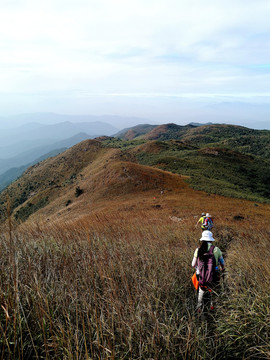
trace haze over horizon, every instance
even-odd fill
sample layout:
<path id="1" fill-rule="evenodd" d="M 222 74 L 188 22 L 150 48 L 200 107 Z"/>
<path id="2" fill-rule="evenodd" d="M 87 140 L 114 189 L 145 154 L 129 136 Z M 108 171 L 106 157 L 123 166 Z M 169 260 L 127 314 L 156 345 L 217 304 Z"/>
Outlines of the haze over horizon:
<path id="1" fill-rule="evenodd" d="M 269 128 L 270 110 L 270 74 L 269 29 L 270 2 L 263 0 L 254 1 L 244 0 L 223 2 L 211 0 L 202 1 L 197 0 L 137 1 L 79 0 L 75 3 L 70 0 L 49 0 L 43 3 L 30 0 L 1 1 L 0 24 L 0 85 L 1 127 L 6 123 L 6 116 L 29 113 L 52 113 L 72 115 L 110 115 L 142 118 L 158 124 L 172 122 L 182 125 L 192 122 L 204 122 L 229 123 L 256 128 Z"/>

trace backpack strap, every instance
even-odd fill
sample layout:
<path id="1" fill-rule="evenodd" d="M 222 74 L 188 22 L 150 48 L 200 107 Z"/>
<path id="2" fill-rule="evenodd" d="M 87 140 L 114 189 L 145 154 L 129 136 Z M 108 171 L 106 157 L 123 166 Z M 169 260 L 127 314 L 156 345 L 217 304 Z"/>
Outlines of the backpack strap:
<path id="1" fill-rule="evenodd" d="M 211 246 L 209 250 L 209 254 L 212 255 L 213 255 L 215 264 L 215 268 L 217 266 L 217 264 L 214 254 L 213 254 L 215 247 L 216 246 L 212 245 Z M 213 270 L 215 271 L 216 269 Z"/>
<path id="2" fill-rule="evenodd" d="M 209 250 L 209 254 L 213 255 L 213 254 L 215 247 L 216 246 L 212 245 L 211 246 Z"/>

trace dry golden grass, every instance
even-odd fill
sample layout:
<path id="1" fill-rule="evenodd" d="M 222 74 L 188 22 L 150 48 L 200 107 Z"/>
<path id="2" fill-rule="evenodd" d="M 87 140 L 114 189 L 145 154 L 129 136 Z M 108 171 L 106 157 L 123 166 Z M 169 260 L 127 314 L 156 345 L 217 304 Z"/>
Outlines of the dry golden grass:
<path id="1" fill-rule="evenodd" d="M 75 181 L 61 188 L 54 189 L 49 205 L 35 213 L 24 223 L 15 228 L 10 219 L 2 228 L 0 262 L 0 350 L 2 359 L 242 359 L 266 359 L 270 357 L 269 334 L 269 271 L 268 260 L 270 255 L 269 230 L 270 206 L 237 199 L 229 199 L 192 190 L 181 176 L 126 161 L 117 149 L 104 150 L 97 147 L 96 154 L 89 154 L 89 164 L 83 167 Z M 201 232 L 195 225 L 202 210 L 210 212 L 215 220 L 214 235 L 217 244 L 224 252 L 227 269 L 216 311 L 213 316 L 205 319 L 198 318 L 195 312 L 196 296 L 190 280 L 192 273 L 191 262 L 194 250 L 198 245 Z M 77 185 L 85 191 L 76 199 L 73 193 Z M 72 170 L 62 168 L 63 175 Z M 78 160 L 74 154 L 74 164 Z"/>
<path id="2" fill-rule="evenodd" d="M 75 182 L 67 185 L 61 189 L 57 189 L 57 193 L 51 193 L 52 199 L 49 205 L 39 211 L 30 218 L 51 221 L 62 219 L 68 220 L 93 214 L 116 212 L 117 214 L 129 212 L 131 217 L 135 216 L 136 212 L 145 211 L 150 212 L 152 217 L 165 221 L 174 216 L 181 218 L 180 226 L 186 226 L 189 222 L 193 224 L 202 211 L 208 211 L 220 222 L 225 222 L 237 227 L 240 222 L 245 226 L 250 227 L 255 226 L 259 222 L 269 226 L 270 205 L 261 204 L 239 199 L 228 198 L 191 189 L 186 182 L 186 177 L 181 176 L 150 167 L 144 166 L 119 159 L 120 152 L 116 149 L 110 150 L 100 155 L 81 171 L 80 175 Z M 77 199 L 74 194 L 76 185 L 85 191 Z M 235 216 L 242 216 L 242 220 L 234 220 Z M 66 206 L 69 199 L 71 204 Z"/>
<path id="3" fill-rule="evenodd" d="M 100 140 L 89 140 L 81 143 L 52 159 L 48 159 L 40 164 L 30 168 L 23 177 L 14 182 L 8 189 L 1 194 L 0 201 L 5 206 L 7 192 L 11 200 L 11 206 L 17 202 L 24 202 L 14 210 L 14 214 L 20 210 L 22 214 L 32 208 L 36 211 L 28 220 L 40 219 L 48 221 L 54 221 L 58 219 L 71 219 L 99 212 L 115 211 L 120 212 L 130 209 L 131 213 L 144 210 L 153 211 L 163 219 L 174 216 L 179 217 L 185 222 L 199 215 L 202 210 L 208 211 L 220 221 L 224 218 L 226 222 L 238 224 L 232 217 L 237 216 L 243 216 L 242 222 L 248 225 L 254 222 L 267 221 L 269 213 L 269 206 L 260 204 L 256 206 L 251 202 L 234 199 L 228 199 L 220 196 L 192 190 L 185 181 L 186 177 L 181 176 L 157 169 L 133 163 L 136 151 L 141 151 L 140 146 L 134 149 L 127 153 L 115 148 L 103 148 Z M 154 142 L 141 145 L 149 152 L 155 152 L 161 145 Z M 75 196 L 77 186 L 84 191 L 80 197 Z M 40 211 L 34 208 L 41 202 Z"/>
<path id="4" fill-rule="evenodd" d="M 213 359 L 245 358 L 260 359 L 269 357 L 269 268 L 267 262 L 269 258 L 269 232 L 262 221 L 259 232 L 250 222 L 250 227 L 242 221 L 229 224 L 225 218 L 217 217 L 214 232 L 217 243 L 225 252 L 227 271 L 222 293 L 215 316 L 205 320 L 197 318 L 195 313 L 196 297 L 190 279 L 192 272 L 190 263 L 201 232 L 193 226 L 196 219 L 186 217 L 184 222 L 173 222 L 162 209 L 140 210 L 127 208 L 114 212 L 113 201 L 110 208 L 77 218 L 46 223 L 35 220 L 26 222 L 13 232 L 11 243 L 7 232 L 1 236 L 1 300 L 0 325 L 2 358 L 93 359 Z M 10 243 L 13 247 L 14 261 L 10 262 Z M 257 206 L 255 216 L 261 217 Z"/>

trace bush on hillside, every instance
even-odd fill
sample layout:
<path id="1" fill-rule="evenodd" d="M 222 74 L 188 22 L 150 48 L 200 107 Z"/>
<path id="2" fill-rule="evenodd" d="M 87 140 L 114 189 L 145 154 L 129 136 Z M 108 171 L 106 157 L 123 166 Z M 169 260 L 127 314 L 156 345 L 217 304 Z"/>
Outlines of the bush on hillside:
<path id="1" fill-rule="evenodd" d="M 84 192 L 83 189 L 82 189 L 78 186 L 77 185 L 75 192 L 75 196 L 78 197 Z"/>

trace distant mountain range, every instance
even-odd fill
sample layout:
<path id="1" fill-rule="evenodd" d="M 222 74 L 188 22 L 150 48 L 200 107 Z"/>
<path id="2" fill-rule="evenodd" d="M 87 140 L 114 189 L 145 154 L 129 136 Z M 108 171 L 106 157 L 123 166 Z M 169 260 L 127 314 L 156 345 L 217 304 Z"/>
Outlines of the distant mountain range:
<path id="1" fill-rule="evenodd" d="M 62 148 L 60 148 L 47 153 L 31 162 L 25 165 L 24 165 L 17 167 L 11 168 L 2 174 L 0 176 L 0 191 L 1 191 L 12 182 L 21 176 L 25 170 L 29 167 L 42 161 L 48 158 L 53 157 L 66 150 L 68 148 L 66 147 Z"/>
<path id="2" fill-rule="evenodd" d="M 64 151 L 68 148 L 82 141 L 90 138 L 86 133 L 80 133 L 72 137 L 49 145 L 47 145 L 38 147 L 32 150 L 29 150 L 16 157 L 10 159 L 0 160 L 0 169 L 3 171 L 0 175 L 0 191 L 4 188 L 23 173 L 28 167 L 48 158 L 56 155 Z"/>
<path id="3" fill-rule="evenodd" d="M 9 150 L 12 145 L 16 148 L 16 144 L 19 143 L 19 146 L 25 145 L 29 142 L 29 146 L 42 142 L 49 142 L 63 140 L 82 132 L 87 133 L 90 137 L 95 137 L 103 135 L 111 135 L 117 131 L 117 128 L 109 124 L 102 122 L 80 122 L 74 123 L 67 121 L 49 125 L 45 125 L 38 123 L 29 123 L 10 129 L 2 129 L 0 135 L 1 150 L 4 151 L 3 147 L 7 146 Z M 6 157 L 2 151 L 0 158 Z"/>
<path id="4" fill-rule="evenodd" d="M 107 123 L 98 121 L 92 122 L 79 122 L 73 123 L 69 121 L 65 121 L 54 124 L 46 125 L 39 123 L 33 122 L 25 124 L 12 128 L 6 129 L 2 129 L 0 133 L 0 190 L 2 189 L 21 174 L 27 167 L 53 154 L 59 153 L 59 149 L 64 150 L 83 140 L 99 136 L 110 135 L 116 132 L 117 128 Z M 63 117 L 56 116 L 58 119 Z"/>
<path id="5" fill-rule="evenodd" d="M 110 124 L 115 128 L 114 132 L 125 127 L 130 126 L 134 126 L 139 123 L 146 122 L 150 122 L 152 121 L 141 118 L 127 116 L 105 115 L 97 116 L 99 115 L 70 115 L 50 113 L 31 113 L 29 114 L 24 114 L 16 115 L 5 117 L 0 117 L 0 124 L 5 124 L 5 126 L 0 126 L 0 127 L 10 129 L 8 128 L 17 127 L 24 124 L 35 123 L 47 125 L 50 125 L 58 123 L 69 122 L 76 124 L 79 123 L 101 123 Z"/>
<path id="6" fill-rule="evenodd" d="M 36 146 L 25 151 L 22 151 L 15 156 L 8 158 L 0 158 L 0 175 L 4 172 L 13 167 L 17 167 L 31 162 L 39 157 L 56 149 L 65 147 L 66 148 L 72 146 L 77 143 L 88 138 L 92 138 L 93 137 L 85 133 L 80 133 L 73 136 L 63 140 L 53 141 L 49 140 L 46 145 L 46 143 L 38 146 L 38 143 L 34 142 Z"/>

